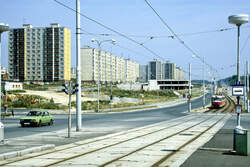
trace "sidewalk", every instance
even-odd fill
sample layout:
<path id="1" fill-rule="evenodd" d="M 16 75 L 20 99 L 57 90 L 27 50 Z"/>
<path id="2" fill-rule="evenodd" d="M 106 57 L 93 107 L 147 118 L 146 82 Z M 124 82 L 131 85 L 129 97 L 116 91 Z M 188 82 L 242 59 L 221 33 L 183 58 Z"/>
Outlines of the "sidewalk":
<path id="1" fill-rule="evenodd" d="M 234 117 L 233 117 L 227 121 L 227 122 L 217 134 L 208 142 L 189 157 L 181 167 L 235 167 L 249 167 L 250 161 L 250 156 L 245 156 L 237 155 L 231 152 L 233 149 L 233 129 L 235 128 L 236 122 L 236 117 L 234 114 Z M 250 129 L 250 115 L 248 114 L 243 114 L 241 120 L 241 124 L 243 128 Z"/>

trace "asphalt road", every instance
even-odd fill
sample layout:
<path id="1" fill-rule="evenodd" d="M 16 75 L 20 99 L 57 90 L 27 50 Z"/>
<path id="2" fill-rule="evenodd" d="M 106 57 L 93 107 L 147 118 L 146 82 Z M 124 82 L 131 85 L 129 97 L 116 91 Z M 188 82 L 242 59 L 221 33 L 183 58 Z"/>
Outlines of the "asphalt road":
<path id="1" fill-rule="evenodd" d="M 127 112 L 114 113 L 110 113 L 100 114 L 102 113 L 94 114 L 82 114 L 82 126 L 86 131 L 86 129 L 97 128 L 99 127 L 101 129 L 105 128 L 105 132 L 102 132 L 102 134 L 109 134 L 121 131 L 139 127 L 148 125 L 176 118 L 186 114 L 182 112 L 188 111 L 188 107 L 186 103 L 180 104 L 175 106 L 157 109 L 153 109 L 145 111 Z M 55 119 L 55 122 L 53 126 L 31 127 L 27 127 L 21 128 L 19 124 L 19 119 L 11 118 L 7 118 L 1 121 L 5 124 L 5 131 L 5 139 L 18 137 L 35 134 L 43 132 L 47 132 L 59 130 L 67 128 L 68 123 L 67 122 L 67 115 L 54 115 Z M 198 108 L 202 106 L 202 98 L 199 98 L 192 101 L 192 109 Z M 75 127 L 75 115 L 72 115 L 72 126 L 73 124 L 72 130 L 75 130 L 74 125 Z M 210 95 L 206 95 L 206 104 L 210 103 Z M 15 113 L 19 113 L 16 110 Z M 92 137 L 97 137 L 95 136 L 89 136 Z"/>

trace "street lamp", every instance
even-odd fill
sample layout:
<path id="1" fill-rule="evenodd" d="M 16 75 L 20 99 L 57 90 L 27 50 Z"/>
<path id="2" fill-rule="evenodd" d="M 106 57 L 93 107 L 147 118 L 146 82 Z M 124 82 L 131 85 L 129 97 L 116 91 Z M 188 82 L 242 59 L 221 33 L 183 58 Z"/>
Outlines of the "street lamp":
<path id="1" fill-rule="evenodd" d="M 234 24 L 236 25 L 238 29 L 237 42 L 237 79 L 238 77 L 237 81 L 240 82 L 240 49 L 239 51 L 240 47 L 239 49 L 240 41 L 240 26 L 243 24 L 248 22 L 248 15 L 244 14 L 240 14 L 238 15 L 233 15 L 228 17 L 229 22 L 230 24 Z"/>
<path id="2" fill-rule="evenodd" d="M 240 26 L 243 24 L 248 22 L 248 15 L 246 14 L 240 14 L 238 15 L 233 15 L 228 17 L 229 22 L 230 24 L 234 24 L 236 25 L 238 30 L 237 39 L 237 85 L 241 84 L 240 83 Z M 234 142 L 233 146 L 235 151 L 235 147 L 236 143 L 235 138 L 236 134 L 238 134 L 242 133 L 242 127 L 240 125 L 240 113 L 237 113 L 237 125 L 234 130 Z M 237 96 L 237 104 L 240 104 L 240 96 Z"/>
<path id="3" fill-rule="evenodd" d="M 2 69 L 1 62 L 1 34 L 4 32 L 9 30 L 9 28 L 8 24 L 0 23 L 0 142 L 4 140 L 4 132 L 3 128 L 4 128 L 3 124 L 1 122 L 1 99 L 2 95 L 1 91 L 2 93 L 1 86 L 2 88 L 1 83 L 1 67 Z M 2 130 L 1 128 L 2 125 Z"/>
<path id="4" fill-rule="evenodd" d="M 101 74 L 100 69 L 101 71 L 100 66 L 101 48 L 101 44 L 105 42 L 112 42 L 110 43 L 115 44 L 116 40 L 112 39 L 108 40 L 99 41 L 94 38 L 90 40 L 92 41 L 90 42 L 96 42 L 98 46 L 99 51 L 98 52 L 98 113 L 100 109 L 100 101 L 99 103 L 100 99 L 100 83 L 101 77 L 100 72 Z"/>

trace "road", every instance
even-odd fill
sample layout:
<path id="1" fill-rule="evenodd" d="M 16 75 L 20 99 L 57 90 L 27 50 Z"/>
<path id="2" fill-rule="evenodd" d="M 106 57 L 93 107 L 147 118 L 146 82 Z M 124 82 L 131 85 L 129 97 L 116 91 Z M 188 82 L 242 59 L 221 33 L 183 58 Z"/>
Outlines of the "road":
<path id="1" fill-rule="evenodd" d="M 186 115 L 183 111 L 187 111 L 187 103 L 181 104 L 175 106 L 157 109 L 153 109 L 144 111 L 129 112 L 97 114 L 82 114 L 82 125 L 86 131 L 86 129 L 96 128 L 100 128 L 101 132 L 98 132 L 95 136 L 91 135 L 86 138 L 90 138 L 113 133 L 144 126 L 168 120 L 182 116 Z M 59 130 L 67 128 L 67 115 L 55 115 L 55 122 L 53 126 L 33 127 L 27 127 L 21 128 L 19 124 L 19 119 L 11 118 L 7 118 L 1 121 L 5 124 L 5 139 L 18 137 L 36 134 L 44 132 L 47 132 Z M 202 98 L 199 98 L 192 101 L 192 109 L 198 108 L 202 106 Z M 210 95 L 206 95 L 206 104 L 210 103 Z M 72 115 L 72 125 L 75 126 L 75 117 L 76 116 Z M 75 130 L 74 126 L 71 130 Z"/>

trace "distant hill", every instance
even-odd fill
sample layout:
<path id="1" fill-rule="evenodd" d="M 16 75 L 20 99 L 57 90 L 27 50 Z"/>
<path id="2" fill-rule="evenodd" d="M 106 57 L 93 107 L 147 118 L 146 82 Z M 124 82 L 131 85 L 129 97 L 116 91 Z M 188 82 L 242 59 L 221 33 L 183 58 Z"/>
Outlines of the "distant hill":
<path id="1" fill-rule="evenodd" d="M 192 84 L 201 84 L 202 85 L 203 84 L 203 80 L 192 80 Z M 205 79 L 205 84 L 211 84 L 211 82 L 210 82 L 206 80 Z"/>
<path id="2" fill-rule="evenodd" d="M 217 83 L 219 85 L 232 85 L 236 84 L 237 79 L 237 75 L 233 75 L 232 77 L 228 77 L 224 79 L 218 80 Z M 245 77 L 243 76 L 241 76 L 241 84 L 244 84 Z"/>

